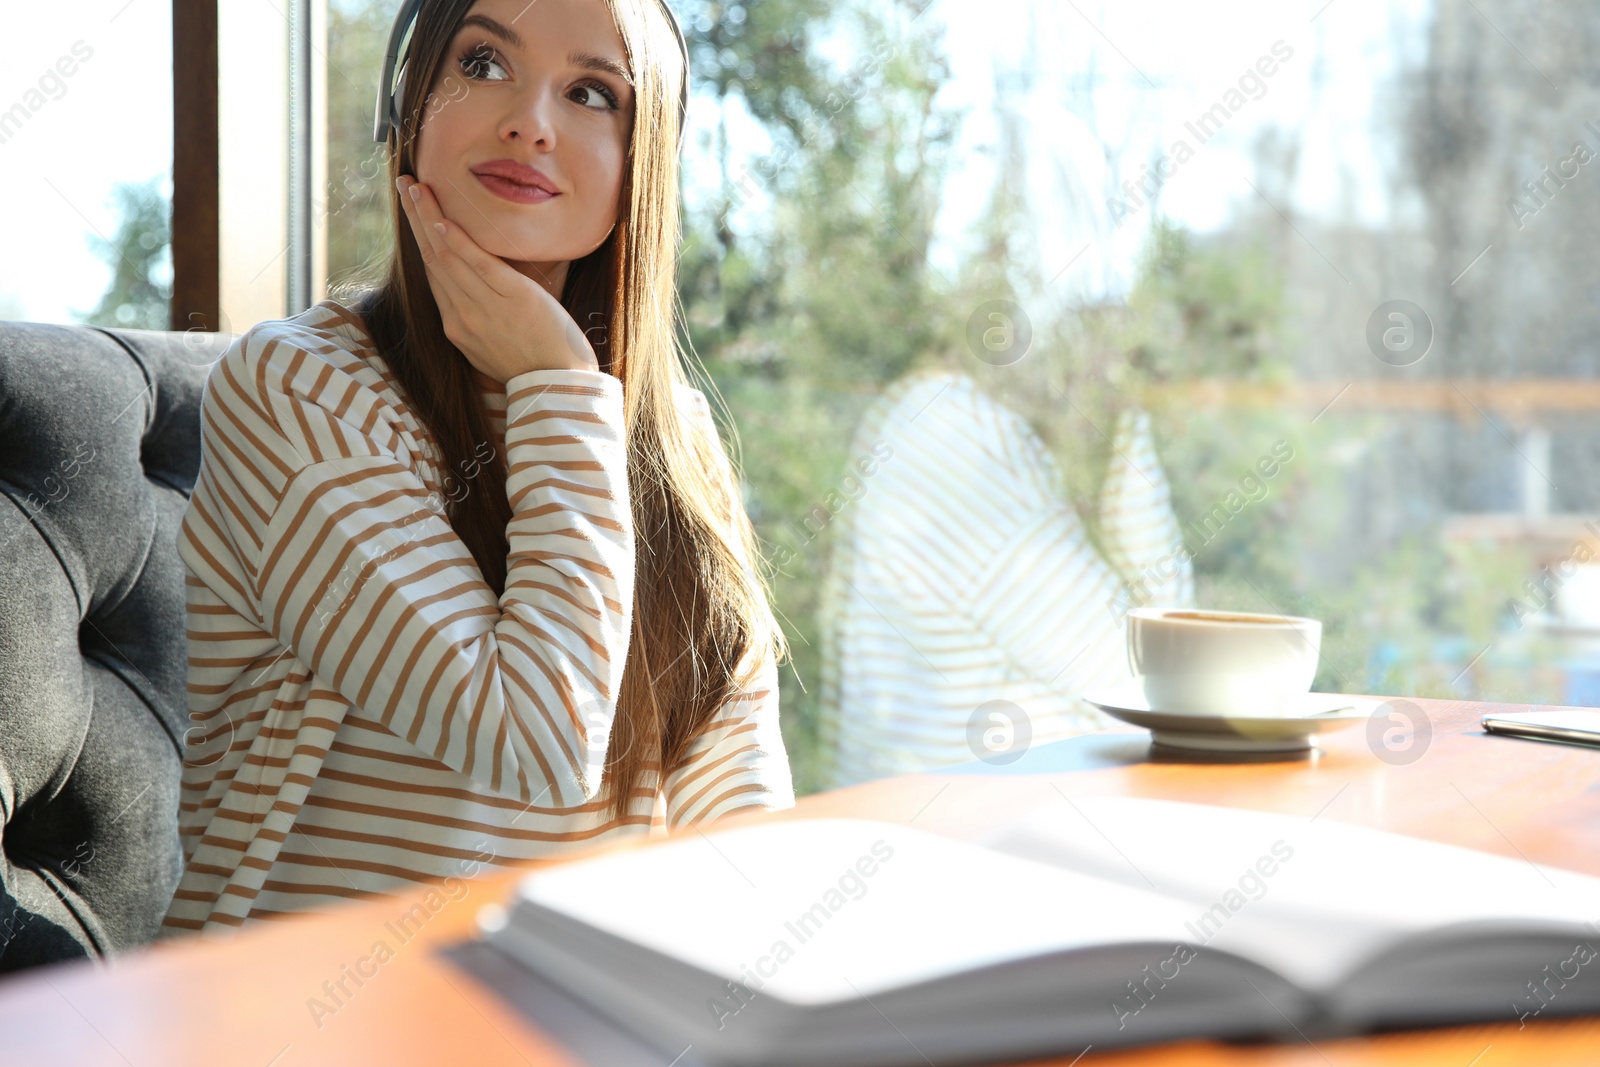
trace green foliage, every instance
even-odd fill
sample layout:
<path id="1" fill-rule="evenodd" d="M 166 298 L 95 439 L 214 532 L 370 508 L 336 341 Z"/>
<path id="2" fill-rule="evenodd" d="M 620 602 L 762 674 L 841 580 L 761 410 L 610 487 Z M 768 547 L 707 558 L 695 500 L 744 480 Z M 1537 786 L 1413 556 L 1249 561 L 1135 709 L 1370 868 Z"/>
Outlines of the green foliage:
<path id="1" fill-rule="evenodd" d="M 1184 380 L 1206 377 L 1270 381 L 1286 380 L 1290 370 L 1283 340 L 1287 311 L 1284 287 L 1286 272 L 1260 237 L 1201 241 L 1161 218 L 1151 227 L 1136 286 L 1129 299 L 1130 316 L 1127 355 L 1129 367 L 1150 381 Z"/>
<path id="2" fill-rule="evenodd" d="M 1337 413 L 1323 417 L 1289 405 L 1202 406 L 1184 393 L 1182 385 L 1203 380 L 1261 384 L 1285 383 L 1293 376 L 1285 338 L 1289 331 L 1282 266 L 1264 241 L 1233 236 L 1203 240 L 1159 220 L 1153 227 L 1129 305 L 1127 347 L 1132 389 L 1172 382 L 1180 391 L 1160 393 L 1167 405 L 1151 405 L 1159 451 L 1172 489 L 1174 509 L 1193 557 L 1197 602 L 1212 608 L 1312 616 L 1323 621 L 1322 657 L 1314 687 L 1324 691 L 1367 692 L 1372 690 L 1374 634 L 1399 635 L 1409 655 L 1428 655 L 1432 632 L 1426 621 L 1439 592 L 1428 581 L 1441 570 L 1425 563 L 1416 544 L 1377 560 L 1348 562 L 1340 544 L 1353 524 L 1363 521 L 1359 502 L 1352 497 L 1352 464 L 1385 433 L 1380 419 Z M 1379 669 L 1383 683 L 1400 683 L 1393 670 Z"/>
<path id="3" fill-rule="evenodd" d="M 328 227 L 328 288 L 371 280 L 386 258 L 393 233 L 384 207 L 388 169 L 386 146 L 372 142 L 375 89 L 381 77 L 383 54 L 393 17 L 393 5 L 362 0 L 330 0 L 328 30 L 328 185 L 313 208 L 314 225 Z"/>
<path id="4" fill-rule="evenodd" d="M 696 86 L 722 100 L 737 94 L 756 118 L 768 127 L 786 129 L 792 137 L 801 138 L 810 103 L 824 101 L 835 86 L 829 72 L 812 47 L 812 33 L 829 22 L 839 5 L 837 0 L 766 0 L 762 3 L 703 0 L 684 3 L 678 8 L 688 42 Z"/>
<path id="5" fill-rule="evenodd" d="M 931 103 L 947 74 L 932 20 L 909 22 L 910 5 L 884 6 L 857 0 L 770 0 L 760 5 L 700 4 L 698 18 L 686 18 L 699 86 L 714 92 L 724 110 L 740 102 L 768 129 L 774 148 L 747 166 L 722 156 L 724 183 L 707 208 L 688 214 L 680 285 L 691 345 L 708 370 L 737 430 L 748 508 L 769 556 L 785 561 L 771 575 L 775 605 L 790 641 L 791 659 L 780 671 L 784 734 L 799 793 L 813 791 L 825 781 L 827 754 L 820 749 L 817 695 L 820 672 L 819 592 L 834 542 L 825 502 L 847 469 L 852 434 L 871 396 L 953 336 L 948 286 L 928 268 L 927 252 L 955 123 Z M 813 38 L 826 32 L 857 42 L 842 71 L 822 61 Z M 734 216 L 747 208 L 762 208 L 763 230 L 739 233 Z"/>
<path id="6" fill-rule="evenodd" d="M 160 191 L 161 177 L 142 183 L 120 183 L 113 189 L 121 217 L 116 233 L 109 239 L 94 235 L 88 237 L 92 250 L 112 268 L 112 280 L 97 306 L 87 314 L 75 313 L 84 324 L 116 328 L 167 330 L 170 325 L 171 283 L 160 277 L 170 264 L 170 204 Z"/>
<path id="7" fill-rule="evenodd" d="M 932 22 L 906 26 L 894 9 L 840 0 L 785 0 L 755 6 L 704 3 L 689 28 L 698 83 L 713 88 L 723 111 L 740 102 L 766 127 L 775 147 L 749 163 L 731 161 L 720 125 L 717 142 L 724 182 L 707 211 L 690 213 L 680 283 L 693 346 L 714 372 L 757 370 L 773 380 L 792 375 L 848 387 L 888 381 L 912 364 L 933 340 L 943 301 L 928 277 L 927 248 L 954 123 L 930 106 L 945 69 Z M 834 71 L 815 54 L 809 33 L 845 34 L 861 42 L 846 70 Z M 748 205 L 767 206 L 767 232 L 737 234 L 731 216 Z M 732 28 L 716 17 L 725 10 L 751 13 Z M 712 57 L 702 79 L 701 56 Z"/>
<path id="8" fill-rule="evenodd" d="M 1194 560 L 1198 602 L 1209 607 L 1308 615 L 1323 620 L 1322 662 L 1314 685 L 1318 690 L 1459 698 L 1509 692 L 1520 700 L 1561 700 L 1559 676 L 1548 668 L 1557 654 L 1551 641 L 1510 627 L 1507 603 L 1534 568 L 1531 556 L 1496 545 L 1445 545 L 1437 528 L 1403 535 L 1379 553 L 1354 558 L 1347 548 L 1355 531 L 1378 518 L 1358 490 L 1361 466 L 1371 454 L 1396 447 L 1395 422 L 1381 413 L 1333 409 L 1320 414 L 1284 405 L 1205 408 L 1169 391 L 1170 406 L 1154 411 L 1158 445 Z M 1264 384 L 1288 382 L 1292 310 L 1284 302 L 1283 270 L 1267 245 L 1237 238 L 1201 241 L 1160 223 L 1153 230 L 1126 321 L 1130 370 L 1140 384 L 1205 380 Z M 1212 537 L 1196 534 L 1195 522 L 1218 507 L 1279 440 L 1294 450 L 1294 457 Z"/>

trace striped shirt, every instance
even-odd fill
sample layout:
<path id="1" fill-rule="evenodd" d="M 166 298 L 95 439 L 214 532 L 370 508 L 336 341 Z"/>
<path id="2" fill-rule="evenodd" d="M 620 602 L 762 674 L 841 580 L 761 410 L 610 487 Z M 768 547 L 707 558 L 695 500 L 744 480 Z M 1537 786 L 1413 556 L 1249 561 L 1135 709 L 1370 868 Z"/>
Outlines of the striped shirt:
<path id="1" fill-rule="evenodd" d="M 1129 606 L 1192 605 L 1194 580 L 1186 556 L 1172 556 L 1182 537 L 1153 445 L 1148 414 L 1125 410 L 1112 433 L 1112 459 L 1098 502 L 1103 555 L 1091 546 L 1076 510 L 1066 501 L 1060 468 L 1021 416 L 991 399 L 966 376 L 931 370 L 901 379 L 871 404 L 854 439 L 851 456 L 876 458 L 876 469 L 860 478 L 860 494 L 841 509 L 822 599 L 823 641 L 819 703 L 835 786 L 1010 754 L 1020 747 L 1101 728 L 1112 722 L 1080 697 L 1129 678 L 1122 616 Z"/>
<path id="2" fill-rule="evenodd" d="M 505 449 L 511 510 L 507 586 L 498 600 L 442 511 L 445 497 L 475 491 L 476 458 L 446 478 L 436 444 L 413 414 L 358 315 L 329 299 L 290 319 L 263 322 L 237 338 L 210 372 L 202 404 L 202 462 L 177 544 L 186 567 L 189 717 L 179 825 L 187 865 L 162 933 L 223 927 L 561 852 L 602 838 L 665 833 L 744 809 L 792 807 L 793 789 L 778 717 L 778 688 L 774 658 L 739 664 L 742 689 L 715 716 L 682 768 L 660 782 L 659 766 L 649 767 L 624 819 L 609 821 L 597 796 L 630 635 L 636 566 L 620 381 L 600 371 L 557 369 L 530 371 L 501 384 L 477 374 L 496 440 L 479 444 L 480 458 Z M 729 483 L 733 477 L 702 393 L 679 382 L 678 408 L 709 441 Z"/>

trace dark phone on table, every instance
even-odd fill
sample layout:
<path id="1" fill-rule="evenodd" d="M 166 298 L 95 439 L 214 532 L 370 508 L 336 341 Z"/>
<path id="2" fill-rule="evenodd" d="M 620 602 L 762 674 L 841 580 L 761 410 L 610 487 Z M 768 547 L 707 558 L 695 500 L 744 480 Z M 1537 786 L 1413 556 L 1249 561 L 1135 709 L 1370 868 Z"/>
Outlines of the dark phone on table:
<path id="1" fill-rule="evenodd" d="M 1532 739 L 1562 742 L 1591 746 L 1600 746 L 1600 709 L 1588 710 L 1565 709 L 1522 713 L 1485 715 L 1480 722 L 1487 732 Z"/>

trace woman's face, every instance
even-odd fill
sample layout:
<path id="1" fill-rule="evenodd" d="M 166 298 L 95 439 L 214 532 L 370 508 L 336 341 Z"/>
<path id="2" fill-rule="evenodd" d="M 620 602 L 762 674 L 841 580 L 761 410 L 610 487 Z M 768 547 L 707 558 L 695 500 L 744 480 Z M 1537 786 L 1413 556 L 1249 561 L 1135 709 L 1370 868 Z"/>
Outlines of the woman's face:
<path id="1" fill-rule="evenodd" d="M 559 296 L 568 264 L 602 245 L 616 222 L 634 109 L 623 44 L 604 0 L 480 0 L 472 6 L 449 45 L 440 74 L 423 109 L 415 151 L 416 179 L 430 186 L 446 218 L 460 225 L 476 243 Z M 482 172 L 494 163 L 504 167 L 521 164 L 540 171 L 557 192 L 548 198 Z"/>

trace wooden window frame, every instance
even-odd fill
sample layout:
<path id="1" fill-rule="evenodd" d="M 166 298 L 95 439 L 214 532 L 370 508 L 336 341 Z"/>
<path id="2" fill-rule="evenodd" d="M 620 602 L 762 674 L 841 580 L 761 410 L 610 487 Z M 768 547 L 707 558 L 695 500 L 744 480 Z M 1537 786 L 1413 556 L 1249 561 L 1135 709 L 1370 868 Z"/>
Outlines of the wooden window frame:
<path id="1" fill-rule="evenodd" d="M 293 316 L 327 295 L 326 221 L 315 218 L 316 191 L 327 183 L 327 0 L 283 0 L 283 4 L 223 4 L 216 0 L 172 0 L 174 134 L 172 228 L 173 287 L 169 328 L 237 333 L 262 320 Z"/>

